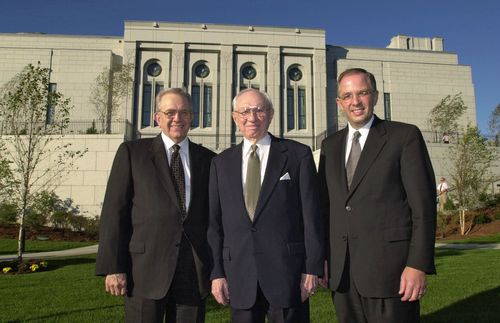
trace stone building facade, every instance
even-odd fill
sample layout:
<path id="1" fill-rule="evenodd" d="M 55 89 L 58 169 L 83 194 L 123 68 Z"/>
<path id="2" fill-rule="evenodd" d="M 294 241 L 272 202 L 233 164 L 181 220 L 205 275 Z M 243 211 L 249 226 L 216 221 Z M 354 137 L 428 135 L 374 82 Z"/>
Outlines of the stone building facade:
<path id="1" fill-rule="evenodd" d="M 69 197 L 91 214 L 98 214 L 103 199 L 106 181 L 114 154 L 120 142 L 136 138 L 154 136 L 160 132 L 153 119 L 155 94 L 163 88 L 182 87 L 192 94 L 195 115 L 190 135 L 191 140 L 202 144 L 218 152 L 239 142 L 241 138 L 231 119 L 231 100 L 242 89 L 250 87 L 266 91 L 275 105 L 275 116 L 269 129 L 275 135 L 300 141 L 317 151 L 323 138 L 344 126 L 346 121 L 336 108 L 336 76 L 349 67 L 362 67 L 375 74 L 380 95 L 375 111 L 379 117 L 416 124 L 424 133 L 434 160 L 440 160 L 440 145 L 427 130 L 427 114 L 445 96 L 461 93 L 465 103 L 469 108 L 461 123 L 476 123 L 474 88 L 470 66 L 459 65 L 457 54 L 444 51 L 443 38 L 421 38 L 399 35 L 392 38 L 387 48 L 369 48 L 326 44 L 325 30 L 314 29 L 137 21 L 125 21 L 123 37 L 28 34 L 0 34 L 0 85 L 6 83 L 28 64 L 40 64 L 51 68 L 51 86 L 70 98 L 73 105 L 70 132 L 65 138 L 90 151 L 78 163 L 78 168 L 56 191 L 61 197 Z M 88 135 L 86 131 L 97 117 L 90 100 L 97 76 L 104 70 L 116 70 L 125 64 L 134 64 L 133 80 L 112 123 L 111 134 Z M 443 167 L 435 162 L 436 176 L 444 175 Z"/>

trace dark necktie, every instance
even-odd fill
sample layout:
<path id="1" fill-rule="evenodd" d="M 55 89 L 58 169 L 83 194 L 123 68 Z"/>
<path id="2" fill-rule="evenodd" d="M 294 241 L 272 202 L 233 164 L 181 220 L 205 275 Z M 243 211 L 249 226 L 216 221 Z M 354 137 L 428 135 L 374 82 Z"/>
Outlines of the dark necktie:
<path id="1" fill-rule="evenodd" d="M 346 172 L 348 188 L 350 189 L 350 187 L 353 177 L 355 171 L 361 154 L 361 147 L 359 143 L 359 138 L 361 135 L 359 131 L 356 131 L 353 135 L 351 148 L 350 152 L 346 166 Z"/>
<path id="2" fill-rule="evenodd" d="M 260 175 L 260 160 L 257 151 L 257 147 L 255 144 L 251 146 L 251 152 L 248 158 L 247 166 L 246 183 L 246 187 L 245 202 L 247 211 L 251 220 L 253 221 L 256 207 L 260 191 L 261 186 Z"/>
<path id="3" fill-rule="evenodd" d="M 173 152 L 171 158 L 171 164 L 170 166 L 172 177 L 174 181 L 174 185 L 175 191 L 177 198 L 181 211 L 181 215 L 183 219 L 186 217 L 186 209 L 185 186 L 185 182 L 184 171 L 180 154 L 180 146 L 176 144 L 172 146 Z"/>

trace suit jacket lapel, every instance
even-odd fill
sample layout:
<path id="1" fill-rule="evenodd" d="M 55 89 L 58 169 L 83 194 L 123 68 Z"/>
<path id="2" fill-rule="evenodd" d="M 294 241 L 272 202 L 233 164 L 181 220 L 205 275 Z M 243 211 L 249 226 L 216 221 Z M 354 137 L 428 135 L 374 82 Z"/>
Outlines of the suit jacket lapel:
<path id="1" fill-rule="evenodd" d="M 271 135 L 271 142 L 267 164 L 265 173 L 256 209 L 254 218 L 254 222 L 257 221 L 259 215 L 262 210 L 266 204 L 272 193 L 272 192 L 279 181 L 281 176 L 283 175 L 282 172 L 285 167 L 287 161 L 287 157 L 284 153 L 287 149 L 278 139 Z"/>
<path id="2" fill-rule="evenodd" d="M 334 164 L 333 167 L 334 171 L 339 171 L 337 178 L 339 178 L 342 186 L 347 193 L 347 181 L 345 165 L 346 148 L 347 144 L 348 126 L 342 130 L 342 134 L 338 137 L 340 141 L 335 144 L 341 146 L 337 150 L 335 146 L 333 151 L 340 151 L 341 153 L 337 155 L 338 160 L 334 161 L 339 164 Z"/>
<path id="3" fill-rule="evenodd" d="M 189 162 L 191 177 L 191 190 L 190 194 L 191 198 L 191 203 L 197 200 L 197 196 L 199 193 L 198 189 L 199 187 L 199 179 L 203 178 L 199 173 L 204 170 L 201 168 L 202 162 L 202 158 L 203 158 L 202 154 L 198 152 L 199 146 L 189 141 L 189 158 L 190 164 Z M 189 217 L 189 208 L 187 211 L 186 218 Z"/>
<path id="4" fill-rule="evenodd" d="M 387 140 L 386 135 L 386 131 L 382 121 L 376 116 L 374 120 L 363 149 L 351 183 L 351 188 L 349 192 L 349 198 L 360 183 L 363 178 L 377 157 L 384 146 Z"/>
<path id="5" fill-rule="evenodd" d="M 164 144 L 161 138 L 161 135 L 158 135 L 153 142 L 153 156 L 152 160 L 155 167 L 158 173 L 160 181 L 164 187 L 170 198 L 175 204 L 180 212 L 180 206 L 179 206 L 175 192 L 173 181 L 171 177 L 170 170 Z"/>
<path id="6" fill-rule="evenodd" d="M 242 154 L 243 144 L 242 142 L 236 146 L 227 153 L 231 154 L 224 165 L 224 170 L 225 174 L 218 176 L 227 176 L 229 185 L 235 192 L 234 196 L 238 200 L 234 201 L 235 205 L 240 205 L 243 210 L 246 210 L 246 208 L 243 191 L 242 174 Z M 246 218 L 250 221 L 249 217 L 247 215 Z"/>

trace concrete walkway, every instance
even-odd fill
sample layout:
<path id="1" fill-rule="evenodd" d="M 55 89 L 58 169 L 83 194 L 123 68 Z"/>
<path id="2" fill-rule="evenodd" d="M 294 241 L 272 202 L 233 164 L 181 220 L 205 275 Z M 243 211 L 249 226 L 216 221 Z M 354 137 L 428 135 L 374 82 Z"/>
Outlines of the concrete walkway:
<path id="1" fill-rule="evenodd" d="M 496 244 L 461 244 L 441 243 L 437 243 L 436 242 L 435 247 L 441 249 L 458 249 L 462 250 L 475 249 L 500 249 L 500 243 Z"/>
<path id="2" fill-rule="evenodd" d="M 58 251 L 43 252 L 35 253 L 24 253 L 22 258 L 28 259 L 39 258 L 43 258 L 66 257 L 84 255 L 93 254 L 97 253 L 98 244 L 95 245 L 87 246 L 86 247 L 76 248 Z M 0 260 L 12 260 L 17 258 L 16 254 L 12 255 L 0 255 Z"/>
<path id="3" fill-rule="evenodd" d="M 43 258 L 66 257 L 84 255 L 93 254 L 97 253 L 98 245 L 93 245 L 84 247 L 57 251 L 34 253 L 24 253 L 22 257 L 26 259 L 39 258 Z M 434 247 L 441 249 L 456 249 L 460 250 L 479 249 L 493 249 L 500 250 L 500 243 L 496 244 L 460 244 L 440 243 L 436 243 Z M 17 258 L 17 255 L 0 255 L 0 260 L 12 260 Z"/>

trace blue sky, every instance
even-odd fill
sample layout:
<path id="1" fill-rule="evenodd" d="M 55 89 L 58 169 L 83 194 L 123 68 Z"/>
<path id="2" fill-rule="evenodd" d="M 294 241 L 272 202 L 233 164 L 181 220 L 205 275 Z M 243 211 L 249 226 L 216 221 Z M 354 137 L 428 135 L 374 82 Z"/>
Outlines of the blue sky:
<path id="1" fill-rule="evenodd" d="M 440 36 L 444 38 L 445 51 L 459 53 L 459 64 L 472 66 L 473 79 L 476 95 L 477 120 L 483 133 L 488 133 L 487 124 L 491 112 L 500 102 L 500 7 L 500 0 L 423 0 L 415 1 L 395 0 L 373 1 L 300 0 L 255 0 L 251 1 L 229 0 L 140 1 L 128 0 L 20 0 L 14 1 L 2 1 L 0 8 L 0 33 L 25 32 L 42 32 L 50 34 L 123 35 L 124 20 L 137 20 L 254 25 L 312 28 L 320 28 L 326 30 L 328 45 L 351 45 L 373 47 L 386 47 L 391 37 L 400 34 L 422 37 Z"/>

